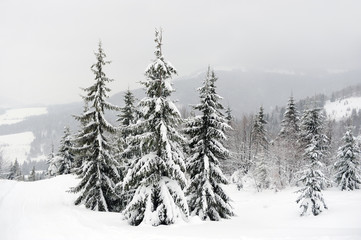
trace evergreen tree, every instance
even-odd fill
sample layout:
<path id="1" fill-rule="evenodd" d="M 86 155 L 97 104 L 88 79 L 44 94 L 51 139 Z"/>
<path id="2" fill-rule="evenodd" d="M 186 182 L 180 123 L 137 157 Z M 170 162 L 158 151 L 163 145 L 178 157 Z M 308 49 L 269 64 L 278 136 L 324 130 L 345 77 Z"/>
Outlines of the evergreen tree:
<path id="1" fill-rule="evenodd" d="M 269 142 L 267 136 L 267 132 L 265 128 L 267 122 L 264 115 L 264 110 L 261 105 L 259 112 L 255 117 L 252 134 L 253 160 L 253 165 L 252 174 L 254 178 L 258 190 L 266 189 L 270 187 L 270 174 L 269 169 L 270 163 L 267 161 L 269 157 Z"/>
<path id="2" fill-rule="evenodd" d="M 117 120 L 120 124 L 121 127 L 127 127 L 131 124 L 135 124 L 137 117 L 137 110 L 135 106 L 135 98 L 131 91 L 128 89 L 125 94 L 124 97 L 124 102 L 125 106 L 121 108 L 120 109 L 121 113 L 118 115 L 118 119 Z M 130 134 L 128 129 L 124 129 L 122 132 L 122 137 L 125 139 Z"/>
<path id="3" fill-rule="evenodd" d="M 73 143 L 69 127 L 65 127 L 64 132 L 64 134 L 60 142 L 60 147 L 57 156 L 54 160 L 57 161 L 53 164 L 57 167 L 57 170 L 56 175 L 68 174 L 72 172 L 73 167 L 74 163 L 74 155 L 72 152 L 73 147 Z"/>
<path id="4" fill-rule="evenodd" d="M 361 181 L 360 154 L 360 149 L 352 134 L 352 130 L 347 130 L 342 140 L 344 141 L 344 145 L 339 148 L 337 155 L 338 159 L 334 166 L 336 170 L 335 180 L 338 186 L 343 190 L 347 190 L 347 191 L 361 188 L 360 187 Z"/>
<path id="5" fill-rule="evenodd" d="M 264 110 L 262 106 L 261 106 L 258 114 L 256 115 L 252 131 L 252 141 L 253 141 L 252 145 L 254 149 L 254 155 L 257 155 L 259 151 L 264 151 L 268 150 L 269 142 L 267 138 L 267 132 L 264 126 L 268 123 L 267 122 L 264 115 Z"/>
<path id="6" fill-rule="evenodd" d="M 291 96 L 289 99 L 286 109 L 285 113 L 284 113 L 282 122 L 281 123 L 281 129 L 279 134 L 278 135 L 279 138 L 287 138 L 293 140 L 294 142 L 297 141 L 299 134 L 300 129 L 299 124 L 299 112 L 298 112 L 294 102 L 294 98 Z"/>
<path id="7" fill-rule="evenodd" d="M 55 176 L 57 172 L 57 168 L 58 169 L 56 165 L 54 149 L 54 145 L 52 142 L 51 147 L 51 152 L 48 156 L 47 161 L 48 168 L 47 173 L 49 176 Z"/>
<path id="8" fill-rule="evenodd" d="M 200 216 L 201 220 L 208 220 L 217 221 L 223 218 L 228 218 L 233 215 L 232 208 L 229 203 L 230 199 L 223 190 L 222 185 L 229 183 L 219 167 L 220 161 L 225 160 L 229 155 L 228 150 L 222 146 L 222 142 L 226 140 L 225 131 L 229 126 L 225 117 L 221 112 L 223 108 L 220 102 L 221 97 L 216 92 L 216 88 L 215 83 L 217 79 L 213 71 L 208 68 L 207 75 L 202 87 L 197 90 L 200 92 L 200 103 L 193 108 L 199 111 L 201 115 L 194 117 L 187 123 L 185 131 L 190 136 L 190 156 L 187 160 L 187 171 L 190 177 L 190 184 L 187 190 L 187 194 L 189 199 L 189 207 L 191 214 Z"/>
<path id="9" fill-rule="evenodd" d="M 33 165 L 32 171 L 30 173 L 28 180 L 31 181 L 35 181 L 36 179 L 35 165 L 34 167 Z"/>
<path id="10" fill-rule="evenodd" d="M 319 146 L 319 147 L 323 152 L 323 157 L 327 153 L 328 143 L 329 142 L 327 137 L 324 132 L 324 123 L 323 125 L 324 117 L 320 108 L 312 108 L 314 109 L 305 110 L 303 114 L 301 119 L 300 132 L 300 138 L 299 140 L 302 145 L 300 146 L 304 149 L 308 147 L 313 141 L 315 137 L 318 142 Z"/>
<path id="11" fill-rule="evenodd" d="M 128 138 L 133 134 L 131 129 L 131 125 L 136 123 L 140 113 L 139 114 L 135 105 L 135 97 L 129 89 L 125 92 L 124 99 L 124 107 L 120 108 L 120 113 L 118 116 L 117 122 L 119 123 L 119 129 L 115 137 L 115 141 L 117 146 L 116 150 L 114 154 L 116 159 L 121 163 L 121 173 L 126 174 L 130 166 L 129 166 L 134 153 L 128 152 L 125 155 L 124 151 L 128 146 Z M 124 209 L 126 205 L 130 202 L 134 194 L 134 189 L 124 191 L 122 182 L 119 182 L 116 186 L 116 190 L 121 196 L 122 200 L 121 201 L 123 204 L 121 208 Z M 121 181 L 123 181 L 124 176 L 121 174 Z"/>
<path id="12" fill-rule="evenodd" d="M 119 122 L 119 127 L 120 129 L 118 138 L 117 142 L 118 148 L 118 152 L 121 158 L 131 159 L 132 155 L 132 154 L 128 152 L 127 155 L 124 156 L 123 152 L 127 147 L 128 146 L 127 142 L 127 138 L 131 135 L 135 134 L 136 133 L 132 133 L 132 130 L 130 126 L 131 124 L 135 124 L 138 119 L 140 115 L 140 114 L 135 106 L 135 100 L 134 96 L 128 88 L 124 96 L 124 102 L 125 106 L 121 108 L 120 109 L 121 113 L 118 116 L 117 122 Z"/>
<path id="13" fill-rule="evenodd" d="M 22 175 L 19 163 L 18 164 L 17 158 L 14 163 L 11 165 L 8 177 L 8 179 L 13 180 L 20 180 Z"/>
<path id="14" fill-rule="evenodd" d="M 299 143 L 300 132 L 299 119 L 299 113 L 296 108 L 293 97 L 291 96 L 288 102 L 281 124 L 281 129 L 276 139 L 275 144 L 276 152 L 278 159 L 278 171 L 280 176 L 281 181 L 281 185 L 284 185 L 283 181 L 284 177 L 289 184 L 294 184 L 296 180 L 296 174 L 301 166 L 301 158 L 298 156 L 302 156 L 302 150 Z M 288 176 L 281 176 L 283 172 Z"/>
<path id="15" fill-rule="evenodd" d="M 174 103 L 169 98 L 173 90 L 170 80 L 172 75 L 176 74 L 176 70 L 164 57 L 162 53 L 162 32 L 156 31 L 155 43 L 156 43 L 155 59 L 147 68 L 145 74 L 147 80 L 141 83 L 146 87 L 146 97 L 139 102 L 144 118 L 133 125 L 132 132 L 137 134 L 131 138 L 128 149 L 124 153 L 134 151 L 137 153 L 131 163 L 131 167 L 126 176 L 123 184 L 124 192 L 134 188 L 135 192 L 133 198 L 124 211 L 125 218 L 133 225 L 138 225 L 142 223 L 150 224 L 155 226 L 172 224 L 182 217 L 184 218 L 188 216 L 188 206 L 183 191 L 186 185 L 184 157 L 181 148 L 184 137 L 176 130 L 181 121 L 180 114 Z"/>
<path id="16" fill-rule="evenodd" d="M 74 148 L 75 153 L 86 153 L 86 158 L 82 160 L 82 171 L 77 174 L 82 178 L 79 184 L 72 191 L 80 194 L 75 203 L 76 205 L 84 203 L 86 207 L 92 210 L 103 211 L 119 211 L 119 198 L 116 194 L 114 189 L 116 183 L 120 182 L 119 164 L 112 155 L 113 147 L 112 143 L 109 143 L 106 133 L 113 133 L 117 130 L 104 118 L 104 112 L 106 109 L 111 110 L 116 110 L 119 108 L 106 102 L 107 93 L 111 90 L 105 85 L 112 80 L 105 76 L 103 67 L 110 62 L 104 60 L 106 56 L 102 48 L 101 43 L 99 43 L 98 52 L 95 54 L 97 61 L 91 68 L 95 76 L 95 83 L 91 86 L 84 89 L 86 94 L 83 98 L 89 105 L 89 110 L 80 116 L 74 117 L 82 123 L 86 123 L 76 141 L 83 144 Z"/>
<path id="17" fill-rule="evenodd" d="M 323 117 L 321 113 L 321 109 L 315 108 L 316 109 L 306 110 L 303 115 L 301 121 L 301 131 L 303 137 L 302 142 L 307 144 L 305 148 L 304 159 L 308 163 L 299 181 L 303 183 L 304 187 L 298 191 L 302 194 L 297 198 L 296 202 L 299 203 L 302 210 L 301 216 L 308 214 L 311 211 L 313 215 L 317 215 L 327 208 L 323 197 L 322 190 L 327 180 L 321 170 L 323 166 L 322 162 L 321 162 L 326 153 L 327 141 L 328 141 L 326 136 L 323 132 Z"/>
<path id="18" fill-rule="evenodd" d="M 264 151 L 259 151 L 254 157 L 254 168 L 252 173 L 254 178 L 257 190 L 260 191 L 264 189 L 267 189 L 271 187 L 271 166 L 272 162 L 269 162 L 270 158 L 268 152 Z"/>

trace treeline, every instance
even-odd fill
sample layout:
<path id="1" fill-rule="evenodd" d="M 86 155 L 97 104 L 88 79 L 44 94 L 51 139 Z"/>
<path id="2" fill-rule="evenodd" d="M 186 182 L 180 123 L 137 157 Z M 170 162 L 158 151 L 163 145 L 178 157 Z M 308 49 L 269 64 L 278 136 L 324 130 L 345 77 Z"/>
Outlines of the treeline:
<path id="1" fill-rule="evenodd" d="M 14 163 L 12 163 L 8 166 L 7 167 L 0 154 L 0 178 L 6 178 L 10 180 L 25 181 L 34 181 L 41 180 L 47 178 L 47 172 L 43 170 L 37 171 L 35 170 L 38 169 L 44 169 L 44 165 L 47 166 L 46 162 L 40 161 L 42 162 L 29 161 L 31 162 L 24 162 L 23 164 L 19 164 L 18 160 L 16 159 Z"/>

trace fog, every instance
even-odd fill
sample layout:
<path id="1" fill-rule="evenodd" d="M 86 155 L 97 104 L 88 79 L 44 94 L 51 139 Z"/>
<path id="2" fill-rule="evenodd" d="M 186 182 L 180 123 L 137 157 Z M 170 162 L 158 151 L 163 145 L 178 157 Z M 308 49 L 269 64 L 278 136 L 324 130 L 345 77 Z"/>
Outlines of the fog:
<path id="1" fill-rule="evenodd" d="M 111 63 L 106 69 L 107 76 L 116 80 L 110 85 L 114 93 L 129 88 L 137 88 L 144 77 L 143 72 L 153 57 L 154 45 L 154 29 L 159 26 L 163 28 L 164 52 L 165 56 L 177 69 L 181 78 L 207 68 L 208 63 L 216 69 L 258 69 L 262 71 L 283 71 L 289 73 L 309 72 L 320 69 L 332 72 L 340 72 L 361 69 L 361 1 L 293 1 L 289 0 L 243 1 L 193 1 L 95 1 L 1 0 L 0 5 L 0 106 L 13 105 L 58 104 L 79 101 L 81 92 L 80 87 L 88 87 L 94 79 L 89 67 L 95 62 L 94 52 L 100 39 Z"/>

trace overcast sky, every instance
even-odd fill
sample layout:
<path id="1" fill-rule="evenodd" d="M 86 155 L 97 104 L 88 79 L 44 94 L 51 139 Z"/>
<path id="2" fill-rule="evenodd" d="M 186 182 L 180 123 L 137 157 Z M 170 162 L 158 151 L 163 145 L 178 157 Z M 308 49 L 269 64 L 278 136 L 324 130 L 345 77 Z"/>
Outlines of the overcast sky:
<path id="1" fill-rule="evenodd" d="M 110 85 L 114 93 L 124 89 L 140 87 L 137 82 L 144 79 L 143 75 L 145 68 L 153 58 L 154 46 L 154 29 L 159 26 L 163 27 L 164 55 L 177 69 L 181 77 L 205 69 L 209 63 L 216 68 L 255 68 L 267 70 L 286 70 L 290 71 L 319 69 L 332 70 L 352 70 L 361 68 L 361 1 L 304 0 L 300 1 L 259 0 L 179 1 L 141 1 L 61 0 L 57 1 L 45 0 L 0 0 L 0 99 L 17 99 L 19 103 L 33 104 L 38 103 L 49 104 L 79 101 L 80 87 L 90 86 L 95 81 L 89 67 L 95 62 L 94 52 L 100 39 L 111 63 L 106 69 L 107 76 L 116 80 Z"/>

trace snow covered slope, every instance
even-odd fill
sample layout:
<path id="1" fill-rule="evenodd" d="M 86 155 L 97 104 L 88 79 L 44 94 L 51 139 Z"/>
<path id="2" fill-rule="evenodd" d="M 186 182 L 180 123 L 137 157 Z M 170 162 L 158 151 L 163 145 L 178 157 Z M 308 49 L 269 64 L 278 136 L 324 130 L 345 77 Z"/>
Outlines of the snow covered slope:
<path id="1" fill-rule="evenodd" d="M 153 240 L 178 240 L 182 239 L 201 240 L 230 239 L 246 240 L 253 239 L 273 239 L 277 240 L 290 239 L 305 239 L 309 240 L 324 239 L 356 240 L 361 238 L 361 191 L 344 192 L 334 189 L 325 191 L 324 196 L 330 209 L 316 217 L 299 217 L 298 207 L 295 202 L 296 196 L 295 189 L 289 189 L 276 193 L 269 191 L 258 193 L 251 189 L 247 190 L 237 191 L 234 185 L 227 186 L 227 190 L 233 201 L 234 210 L 237 216 L 229 220 L 223 220 L 219 222 L 201 222 L 198 217 L 191 217 L 188 223 L 184 222 L 169 226 L 152 227 L 143 225 L 136 227 L 130 226 L 123 220 L 121 213 L 114 213 L 94 212 L 72 204 L 77 195 L 67 192 L 71 186 L 75 186 L 78 181 L 74 176 L 67 175 L 35 182 L 18 182 L 6 180 L 0 180 L 0 239 L 7 240 L 27 239 L 46 240 L 74 239 L 99 240 L 140 239 Z"/>
<path id="2" fill-rule="evenodd" d="M 2 156 L 5 160 L 9 162 L 14 162 L 16 158 L 17 159 L 19 163 L 23 163 L 27 158 L 30 151 L 31 145 L 31 144 L 35 138 L 32 132 L 25 132 L 21 133 L 6 135 L 1 135 L 0 138 L 0 151 L 2 152 Z"/>
<path id="3" fill-rule="evenodd" d="M 33 116 L 37 116 L 45 114 L 47 114 L 47 108 L 43 107 L 39 107 L 37 108 L 24 108 L 12 109 L 6 110 L 5 114 L 0 115 L 0 125 L 5 125 L 14 124 L 20 122 L 29 117 Z"/>
<path id="4" fill-rule="evenodd" d="M 356 110 L 357 113 L 361 108 L 361 97 L 351 97 L 349 98 L 344 99 L 340 100 L 337 100 L 333 102 L 329 101 L 326 102 L 324 108 L 328 117 L 337 121 L 338 121 L 351 116 L 353 110 Z"/>

